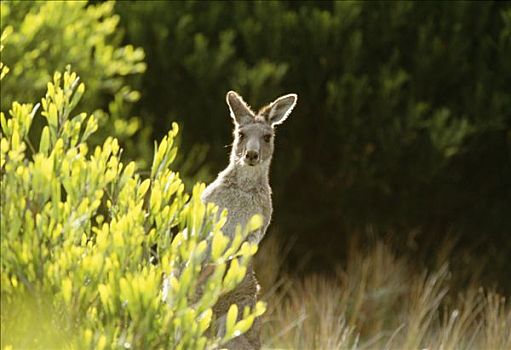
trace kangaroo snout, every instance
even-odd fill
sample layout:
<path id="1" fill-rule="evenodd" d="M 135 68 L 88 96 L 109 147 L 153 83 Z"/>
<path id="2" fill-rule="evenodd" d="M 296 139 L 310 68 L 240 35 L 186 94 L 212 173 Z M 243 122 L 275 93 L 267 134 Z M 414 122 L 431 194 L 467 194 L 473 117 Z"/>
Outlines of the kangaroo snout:
<path id="1" fill-rule="evenodd" d="M 245 158 L 248 164 L 251 165 L 255 165 L 257 162 L 259 158 L 259 154 L 257 151 L 253 150 L 248 150 L 245 155 Z"/>

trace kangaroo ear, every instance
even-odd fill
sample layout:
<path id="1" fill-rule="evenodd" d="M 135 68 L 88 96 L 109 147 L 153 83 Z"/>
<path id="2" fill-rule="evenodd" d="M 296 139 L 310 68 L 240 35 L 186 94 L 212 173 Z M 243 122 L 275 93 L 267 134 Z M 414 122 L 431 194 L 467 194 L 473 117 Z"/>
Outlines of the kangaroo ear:
<path id="1" fill-rule="evenodd" d="M 295 106 L 297 101 L 297 94 L 288 94 L 280 97 L 270 104 L 269 108 L 268 121 L 272 126 L 280 124 L 287 118 Z"/>
<path id="2" fill-rule="evenodd" d="M 253 112 L 240 95 L 233 91 L 229 91 L 226 96 L 226 101 L 228 105 L 230 110 L 230 114 L 234 121 L 238 124 L 245 124 L 250 122 L 254 120 L 255 115 Z"/>

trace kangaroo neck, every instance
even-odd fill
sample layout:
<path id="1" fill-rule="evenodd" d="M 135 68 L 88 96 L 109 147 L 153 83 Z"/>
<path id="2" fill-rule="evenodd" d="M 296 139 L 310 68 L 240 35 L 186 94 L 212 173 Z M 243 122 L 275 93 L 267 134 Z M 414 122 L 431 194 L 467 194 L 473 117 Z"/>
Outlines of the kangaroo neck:
<path id="1" fill-rule="evenodd" d="M 269 171 L 270 159 L 255 166 L 250 166 L 237 163 L 232 163 L 224 170 L 224 177 L 227 181 L 245 191 L 251 191 L 260 189 L 261 187 L 265 188 L 269 183 Z"/>

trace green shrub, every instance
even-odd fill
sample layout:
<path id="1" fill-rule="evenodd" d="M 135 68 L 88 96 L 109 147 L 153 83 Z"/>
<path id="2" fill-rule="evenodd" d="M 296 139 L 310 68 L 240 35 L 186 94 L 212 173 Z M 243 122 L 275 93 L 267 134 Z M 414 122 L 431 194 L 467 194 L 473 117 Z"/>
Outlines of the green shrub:
<path id="1" fill-rule="evenodd" d="M 38 100 L 43 96 L 52 72 L 64 70 L 67 64 L 71 64 L 73 68 L 87 84 L 89 93 L 81 100 L 80 108 L 88 113 L 94 113 L 102 129 L 92 141 L 98 143 L 109 135 L 117 137 L 131 157 L 138 156 L 142 153 L 150 154 L 150 150 L 143 146 L 149 142 L 136 142 L 132 136 L 141 129 L 141 120 L 137 117 L 130 117 L 132 103 L 140 99 L 140 93 L 129 86 L 146 68 L 144 61 L 145 54 L 142 49 L 129 45 L 121 45 L 123 36 L 118 24 L 121 18 L 113 12 L 114 2 L 108 2 L 92 5 L 84 1 L 1 1 L 1 31 L 8 35 L 5 43 L 6 49 L 2 56 L 2 61 L 10 67 L 10 77 L 2 83 L 2 110 L 7 110 L 14 101 L 32 102 Z M 36 136 L 40 125 L 34 125 Z"/>
<path id="2" fill-rule="evenodd" d="M 260 218 L 255 217 L 243 232 L 239 231 L 231 243 L 221 232 L 226 212 L 217 223 L 213 217 L 218 208 L 210 204 L 206 206 L 199 200 L 204 184 L 196 184 L 191 196 L 185 193 L 182 181 L 169 167 L 176 155 L 176 148 L 173 142 L 178 130 L 176 123 L 156 148 L 149 178 L 139 176 L 134 162 L 123 163 L 120 158 L 122 152 L 116 139 L 109 137 L 102 145 L 90 150 L 86 140 L 98 127 L 97 119 L 84 113 L 75 114 L 73 110 L 84 93 L 84 84 L 79 84 L 77 75 L 68 69 L 64 74 L 55 74 L 40 105 L 13 103 L 8 116 L 1 114 L 1 300 L 1 348 L 74 348 L 95 349 L 118 348 L 149 349 L 200 349 L 214 347 L 247 330 L 256 316 L 264 313 L 264 305 L 260 303 L 252 310 L 240 310 L 244 315 L 236 322 L 237 310 L 234 305 L 226 322 L 227 332 L 222 340 L 207 330 L 212 324 L 212 307 L 221 293 L 231 290 L 240 282 L 257 247 L 243 242 L 243 236 L 260 225 Z M 39 144 L 32 144 L 29 134 L 32 122 L 43 115 L 46 124 L 42 130 Z M 164 275 L 168 282 L 165 301 L 162 287 Z M 200 277 L 203 293 L 196 296 Z M 214 271 L 205 277 L 204 270 Z"/>
<path id="3" fill-rule="evenodd" d="M 437 3 L 362 1 L 242 1 L 206 3 L 202 1 L 170 2 L 118 2 L 116 6 L 129 41 L 145 49 L 148 68 L 142 80 L 146 97 L 137 106 L 158 133 L 172 119 L 182 126 L 183 149 L 192 149 L 196 143 L 208 150 L 207 163 L 210 177 L 226 165 L 225 145 L 231 141 L 231 130 L 222 101 L 227 90 L 236 89 L 256 108 L 282 93 L 298 93 L 299 101 L 292 118 L 279 132 L 277 149 L 272 165 L 272 183 L 275 213 L 280 217 L 272 225 L 272 230 L 286 240 L 292 235 L 298 236 L 290 258 L 299 262 L 305 254 L 313 256 L 308 267 L 322 269 L 338 259 L 347 237 L 364 230 L 369 224 L 378 232 L 393 231 L 404 247 L 416 239 L 423 251 L 438 248 L 447 231 L 461 233 L 460 246 L 477 249 L 477 255 L 490 257 L 485 275 L 511 288 L 509 263 L 511 222 L 511 178 L 510 145 L 511 7 L 509 2 L 481 2 Z M 201 171 L 198 177 L 205 181 L 207 172 Z M 406 237 L 412 230 L 419 233 L 416 237 Z"/>

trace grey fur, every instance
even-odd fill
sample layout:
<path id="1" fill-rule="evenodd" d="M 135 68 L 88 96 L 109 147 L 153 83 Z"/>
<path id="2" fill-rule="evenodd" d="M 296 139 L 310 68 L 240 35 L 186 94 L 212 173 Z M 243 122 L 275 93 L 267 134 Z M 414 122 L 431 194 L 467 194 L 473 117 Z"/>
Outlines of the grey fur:
<path id="1" fill-rule="evenodd" d="M 264 236 L 271 219 L 272 212 L 271 191 L 269 183 L 269 170 L 274 147 L 274 126 L 282 123 L 289 115 L 297 102 L 297 94 L 284 95 L 262 109 L 256 115 L 236 92 L 230 90 L 225 97 L 235 126 L 234 131 L 234 141 L 231 152 L 229 164 L 205 190 L 201 198 L 205 203 L 212 202 L 220 207 L 228 209 L 228 217 L 223 229 L 224 233 L 232 239 L 237 225 L 245 226 L 251 217 L 257 214 L 261 215 L 263 219 L 263 224 L 260 230 L 251 234 L 247 240 L 258 244 Z M 243 282 L 233 291 L 221 297 L 214 309 L 216 315 L 223 323 L 229 306 L 236 303 L 241 311 L 246 304 L 253 308 L 257 300 L 258 284 L 251 265 Z M 226 347 L 232 349 L 260 349 L 260 320 L 257 319 L 252 327 L 247 333 L 232 340 Z"/>

